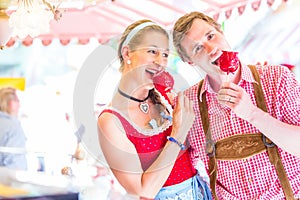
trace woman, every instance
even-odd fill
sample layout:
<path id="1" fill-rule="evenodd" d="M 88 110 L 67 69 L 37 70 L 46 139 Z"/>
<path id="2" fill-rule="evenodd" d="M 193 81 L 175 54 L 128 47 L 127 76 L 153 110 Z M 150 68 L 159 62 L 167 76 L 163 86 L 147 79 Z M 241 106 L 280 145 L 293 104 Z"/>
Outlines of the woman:
<path id="1" fill-rule="evenodd" d="M 16 89 L 8 87 L 0 89 L 0 166 L 8 167 L 9 168 L 19 170 L 27 170 L 27 163 L 25 155 L 21 153 L 5 153 L 13 148 L 19 148 L 24 149 L 26 144 L 26 137 L 19 121 L 17 118 L 19 110 L 20 105 L 18 97 L 16 93 Z"/>
<path id="2" fill-rule="evenodd" d="M 211 197 L 209 190 L 205 182 L 198 176 L 196 171 L 192 166 L 188 151 L 186 151 L 184 142 L 194 119 L 193 103 L 179 93 L 176 105 L 173 112 L 172 107 L 164 97 L 154 87 L 153 79 L 164 71 L 167 64 L 169 52 L 169 35 L 165 30 L 156 24 L 148 20 L 141 20 L 129 25 L 124 32 L 119 45 L 118 54 L 121 65 L 120 70 L 122 74 L 118 87 L 118 91 L 114 96 L 108 108 L 103 111 L 98 118 L 99 136 L 100 145 L 107 161 L 113 173 L 122 186 L 124 187 L 128 194 L 136 195 L 142 198 L 157 199 L 205 199 L 210 199 Z"/>

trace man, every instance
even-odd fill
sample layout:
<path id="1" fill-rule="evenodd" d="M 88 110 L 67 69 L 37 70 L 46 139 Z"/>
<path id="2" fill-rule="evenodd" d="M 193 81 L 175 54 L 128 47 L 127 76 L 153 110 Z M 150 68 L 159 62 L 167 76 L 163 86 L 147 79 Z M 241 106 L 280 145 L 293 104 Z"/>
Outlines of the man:
<path id="1" fill-rule="evenodd" d="M 246 66 L 239 61 L 237 70 L 231 73 L 222 71 L 220 67 L 220 58 L 223 51 L 232 51 L 217 22 L 211 18 L 199 12 L 191 12 L 178 19 L 174 26 L 173 35 L 174 45 L 182 60 L 192 65 L 198 66 L 207 74 L 204 80 L 188 89 L 185 93 L 195 102 L 194 106 L 196 117 L 196 121 L 190 131 L 189 138 L 191 146 L 191 154 L 195 167 L 199 160 L 203 160 L 210 176 L 210 183 L 215 199 L 246 199 L 289 199 L 300 198 L 300 150 L 299 146 L 300 136 L 300 85 L 296 80 L 293 73 L 285 67 L 266 65 Z"/>

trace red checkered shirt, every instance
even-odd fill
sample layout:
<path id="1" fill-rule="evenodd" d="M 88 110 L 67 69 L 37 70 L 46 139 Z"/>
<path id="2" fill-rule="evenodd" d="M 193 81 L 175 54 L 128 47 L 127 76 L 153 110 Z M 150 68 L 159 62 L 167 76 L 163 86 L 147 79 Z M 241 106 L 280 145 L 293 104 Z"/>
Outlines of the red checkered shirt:
<path id="1" fill-rule="evenodd" d="M 218 173 L 216 191 L 219 199 L 232 200 L 268 199 L 275 200 L 284 199 L 284 194 L 274 167 L 270 162 L 267 153 L 264 152 L 247 159 L 231 161 L 218 160 Z M 300 126 L 300 85 L 296 80 L 294 74 L 285 67 L 275 66 L 257 66 L 263 89 L 268 111 L 272 116 L 286 123 Z M 226 106 L 220 105 L 217 100 L 217 95 L 209 85 L 206 76 L 201 89 L 201 95 L 206 92 L 209 119 L 212 136 L 215 141 L 234 135 L 246 133 L 259 133 L 259 130 L 246 121 L 238 117 Z M 208 168 L 208 157 L 205 152 L 205 138 L 202 125 L 197 96 L 198 83 L 187 90 L 185 94 L 194 101 L 194 108 L 196 115 L 195 122 L 189 133 L 189 141 L 191 145 L 191 156 L 195 167 L 200 158 L 204 163 L 207 170 Z M 300 158 L 295 157 L 279 148 L 279 152 L 291 185 L 296 198 L 300 198 Z M 256 104 L 252 82 L 255 82 L 251 72 L 247 66 L 242 66 L 241 81 L 237 84 L 245 89 L 250 96 L 255 106 Z"/>

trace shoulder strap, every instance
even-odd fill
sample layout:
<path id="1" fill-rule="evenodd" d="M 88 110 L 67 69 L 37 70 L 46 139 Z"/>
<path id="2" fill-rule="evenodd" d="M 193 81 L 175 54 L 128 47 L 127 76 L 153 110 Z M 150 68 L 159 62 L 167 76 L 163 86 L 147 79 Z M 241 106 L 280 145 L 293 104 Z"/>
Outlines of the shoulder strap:
<path id="1" fill-rule="evenodd" d="M 255 80 L 258 84 L 253 83 L 254 90 L 257 106 L 258 107 L 263 110 L 263 111 L 268 112 L 267 109 L 264 97 L 264 94 L 261 86 L 261 82 L 259 76 L 259 75 L 255 66 L 253 65 L 249 65 L 249 67 Z"/>
<path id="2" fill-rule="evenodd" d="M 100 113 L 98 117 L 99 117 L 104 113 L 109 113 L 117 117 L 121 123 L 123 127 L 132 127 L 132 125 L 126 120 L 128 119 L 126 119 L 119 113 L 111 109 L 107 108 L 105 109 Z M 127 129 L 123 129 L 127 132 Z"/>
<path id="3" fill-rule="evenodd" d="M 262 134 L 263 140 L 263 141 L 267 149 L 269 157 L 270 162 L 275 166 L 277 174 L 284 192 L 287 200 L 294 200 L 294 197 L 293 192 L 291 187 L 286 173 L 280 156 L 278 151 L 278 147 L 269 139 L 263 135 Z M 267 110 L 263 92 L 259 75 L 255 66 L 253 65 L 249 65 L 249 67 L 253 75 L 255 80 L 258 84 L 253 83 L 254 90 L 255 94 L 256 102 L 259 108 L 260 108 L 266 112 L 267 112 Z"/>
<path id="4" fill-rule="evenodd" d="M 217 171 L 217 161 L 215 155 L 215 143 L 212 138 L 211 132 L 209 128 L 209 120 L 207 106 L 205 91 L 202 96 L 202 101 L 200 101 L 200 94 L 203 83 L 204 80 L 201 80 L 198 87 L 198 91 L 197 96 L 199 104 L 199 109 L 200 111 L 202 124 L 206 139 L 206 152 L 209 157 L 208 167 L 209 167 L 208 171 L 209 173 L 210 181 L 210 185 L 214 199 L 218 200 L 216 193 Z"/>
<path id="5" fill-rule="evenodd" d="M 202 103 L 200 100 L 200 94 L 204 79 L 203 81 L 202 79 L 199 83 L 198 87 L 198 91 L 197 96 L 199 104 L 199 108 L 201 116 L 202 124 L 204 131 L 205 134 L 207 134 L 209 125 L 209 121 L 207 108 L 206 97 L 205 92 L 203 93 L 202 98 Z"/>

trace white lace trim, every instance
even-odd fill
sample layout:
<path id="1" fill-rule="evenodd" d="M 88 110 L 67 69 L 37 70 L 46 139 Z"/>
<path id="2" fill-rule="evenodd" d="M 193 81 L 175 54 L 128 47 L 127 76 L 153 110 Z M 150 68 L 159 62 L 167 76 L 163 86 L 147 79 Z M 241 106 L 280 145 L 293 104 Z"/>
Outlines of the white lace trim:
<path id="1" fill-rule="evenodd" d="M 140 133 L 147 136 L 152 136 L 157 135 L 162 132 L 168 129 L 172 124 L 173 123 L 168 120 L 165 120 L 163 124 L 160 126 L 156 128 L 152 129 L 144 129 L 140 127 L 130 120 L 130 119 L 117 109 L 110 106 L 109 106 L 105 109 L 108 109 L 118 113 L 119 114 L 124 118 Z M 156 92 L 160 95 L 161 101 L 166 107 L 170 113 L 170 116 L 174 117 L 173 116 L 173 109 L 171 105 L 169 103 L 165 98 L 166 97 L 162 96 L 158 91 Z"/>
<path id="2" fill-rule="evenodd" d="M 193 193 L 193 189 L 189 189 L 189 190 L 183 192 L 179 194 L 175 194 L 177 195 L 173 198 L 169 197 L 164 198 L 166 199 L 164 200 L 193 200 L 195 199 Z M 197 200 L 203 199 L 203 197 L 199 196 L 201 197 L 196 197 Z"/>

